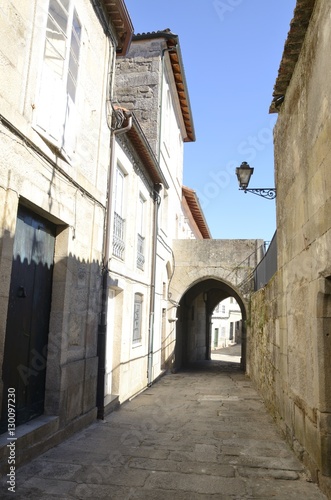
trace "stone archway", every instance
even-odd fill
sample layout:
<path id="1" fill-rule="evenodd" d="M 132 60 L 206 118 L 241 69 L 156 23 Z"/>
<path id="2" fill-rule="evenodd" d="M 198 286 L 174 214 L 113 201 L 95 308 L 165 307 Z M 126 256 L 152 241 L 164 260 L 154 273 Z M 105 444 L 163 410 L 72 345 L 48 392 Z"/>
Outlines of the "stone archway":
<path id="1" fill-rule="evenodd" d="M 210 350 L 209 333 L 208 327 L 213 309 L 224 298 L 233 296 L 240 306 L 243 320 L 241 364 L 242 368 L 246 369 L 246 350 L 247 337 L 246 333 L 247 303 L 251 293 L 254 289 L 253 282 L 254 270 L 264 253 L 263 240 L 174 240 L 173 245 L 174 271 L 170 279 L 168 296 L 169 306 L 169 321 L 176 322 L 175 370 L 180 368 L 186 362 L 208 358 Z M 196 329 L 196 334 L 192 335 L 192 328 Z"/>
<path id="2" fill-rule="evenodd" d="M 210 328 L 211 324 L 211 315 L 216 305 L 221 301 L 228 297 L 234 297 L 238 303 L 240 307 L 242 315 L 242 334 L 241 367 L 245 371 L 246 363 L 246 322 L 247 314 L 245 301 L 237 290 L 226 282 L 214 277 L 208 277 L 192 284 L 180 299 L 177 310 L 176 337 L 175 357 L 174 366 L 176 371 L 187 364 L 192 362 L 210 359 L 211 346 L 210 342 L 211 332 Z"/>

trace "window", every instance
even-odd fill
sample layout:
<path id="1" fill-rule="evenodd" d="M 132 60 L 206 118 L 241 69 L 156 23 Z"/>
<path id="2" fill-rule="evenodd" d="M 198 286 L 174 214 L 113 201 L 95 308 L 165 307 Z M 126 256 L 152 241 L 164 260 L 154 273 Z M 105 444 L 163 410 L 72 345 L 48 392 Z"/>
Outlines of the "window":
<path id="1" fill-rule="evenodd" d="M 137 267 L 143 271 L 145 259 L 144 252 L 144 242 L 145 238 L 143 237 L 144 213 L 144 207 L 145 199 L 140 194 L 138 203 L 137 224 L 137 231 L 138 229 L 137 236 Z"/>
<path id="2" fill-rule="evenodd" d="M 233 332 L 234 328 L 232 327 L 234 327 L 234 323 L 232 322 L 230 322 L 230 329 L 229 340 L 233 340 Z"/>
<path id="3" fill-rule="evenodd" d="M 37 128 L 50 142 L 71 157 L 74 149 L 75 131 L 75 106 L 82 28 L 76 11 L 71 0 L 50 0 L 49 4 L 46 31 L 46 36 L 41 81 L 39 96 L 37 102 L 37 109 L 36 124 Z"/>
<path id="4" fill-rule="evenodd" d="M 136 293 L 134 297 L 134 308 L 133 329 L 133 334 L 132 343 L 135 344 L 141 343 L 141 331 L 142 309 L 143 297 L 140 293 Z"/>
<path id="5" fill-rule="evenodd" d="M 114 255 L 122 260 L 124 259 L 124 252 L 125 248 L 124 237 L 124 227 L 125 221 L 123 215 L 123 206 L 124 184 L 124 174 L 122 170 L 117 166 L 116 173 L 115 181 L 114 204 L 114 216 L 113 239 L 113 255 Z"/>
<path id="6" fill-rule="evenodd" d="M 218 347 L 218 342 L 219 332 L 219 328 L 215 328 L 214 333 L 214 346 L 215 348 Z"/>

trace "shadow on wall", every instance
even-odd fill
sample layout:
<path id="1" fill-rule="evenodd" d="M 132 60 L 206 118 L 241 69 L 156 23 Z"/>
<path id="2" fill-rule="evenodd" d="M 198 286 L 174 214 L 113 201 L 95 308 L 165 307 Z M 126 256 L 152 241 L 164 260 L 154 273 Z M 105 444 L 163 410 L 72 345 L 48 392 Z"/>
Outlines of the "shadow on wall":
<path id="1" fill-rule="evenodd" d="M 98 262 L 88 263 L 69 256 L 54 263 L 53 258 L 54 244 L 50 244 L 52 238 L 47 234 L 46 240 L 31 238 L 15 238 L 14 249 L 15 257 L 12 261 L 9 290 L 6 297 L 2 296 L 2 308 L 8 312 L 1 322 L 2 389 L 1 394 L 1 433 L 8 429 L 8 394 L 14 394 L 15 426 L 21 425 L 43 414 L 60 416 L 63 427 L 73 419 L 95 408 L 96 404 L 97 369 L 97 344 L 98 322 L 100 310 L 100 266 Z M 40 227 L 35 233 L 41 232 Z"/>
<path id="2" fill-rule="evenodd" d="M 56 231 L 49 231 L 37 226 L 33 228 L 24 222 L 18 222 L 15 240 L 8 235 L 0 240 L 0 250 L 5 244 L 11 257 L 6 264 L 12 270 L 8 274 L 6 288 L 2 282 L 1 307 L 6 312 L 0 320 L 0 362 L 2 366 L 2 375 L 0 396 L 1 414 L 0 433 L 7 432 L 9 417 L 14 417 L 16 426 L 26 423 L 41 415 L 60 416 L 60 426 L 64 428 L 75 419 L 95 410 L 97 398 L 98 374 L 98 362 L 97 349 L 102 295 L 102 276 L 100 263 L 96 261 L 90 263 L 70 255 L 66 257 L 57 258 Z M 113 352 L 111 371 L 113 381 L 119 380 L 122 366 L 135 362 L 143 366 L 142 381 L 146 372 L 147 354 L 124 364 L 121 360 L 121 338 L 113 335 L 113 325 L 110 325 L 109 336 Z M 170 335 L 165 337 L 160 348 L 164 371 L 172 367 L 174 344 Z M 8 409 L 9 396 L 15 405 L 9 415 Z"/>

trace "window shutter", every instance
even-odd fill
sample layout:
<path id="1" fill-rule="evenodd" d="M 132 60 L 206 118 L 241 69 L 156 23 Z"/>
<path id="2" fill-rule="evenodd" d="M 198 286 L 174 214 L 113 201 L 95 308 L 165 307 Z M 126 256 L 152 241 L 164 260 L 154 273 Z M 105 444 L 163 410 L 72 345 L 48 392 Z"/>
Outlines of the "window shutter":
<path id="1" fill-rule="evenodd" d="M 63 134 L 65 114 L 65 104 L 66 102 L 64 89 L 62 80 L 44 64 L 43 70 L 39 96 L 37 107 L 37 126 L 44 132 L 59 146 Z"/>
<path id="2" fill-rule="evenodd" d="M 65 115 L 63 142 L 62 146 L 67 155 L 71 158 L 74 151 L 75 151 L 76 129 L 77 124 L 76 115 L 76 107 L 74 103 L 69 95 L 67 95 L 66 98 L 67 103 Z"/>
<path id="3" fill-rule="evenodd" d="M 65 120 L 63 140 L 63 148 L 70 158 L 75 149 L 76 129 L 77 124 L 76 115 L 76 108 L 75 104 L 78 74 L 81 37 L 81 25 L 76 10 L 74 10 L 72 24 L 69 56 L 67 80 L 67 86 L 66 90 L 67 94 Z"/>
<path id="4" fill-rule="evenodd" d="M 54 144 L 65 151 L 68 156 L 72 156 L 74 150 L 76 133 L 76 112 L 74 103 L 76 91 L 79 59 L 81 28 L 77 13 L 74 9 L 70 0 L 50 0 L 49 4 L 44 55 L 44 60 L 38 101 L 37 105 L 36 122 L 37 128 Z"/>

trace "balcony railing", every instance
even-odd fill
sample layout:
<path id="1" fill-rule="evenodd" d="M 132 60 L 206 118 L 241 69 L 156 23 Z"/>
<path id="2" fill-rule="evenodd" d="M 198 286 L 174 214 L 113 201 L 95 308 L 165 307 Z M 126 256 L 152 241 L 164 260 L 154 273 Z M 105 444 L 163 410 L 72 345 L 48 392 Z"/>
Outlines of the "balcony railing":
<path id="1" fill-rule="evenodd" d="M 142 270 L 143 270 L 145 261 L 144 250 L 144 240 L 146 239 L 139 234 L 138 233 L 137 246 L 137 267 Z"/>
<path id="2" fill-rule="evenodd" d="M 254 273 L 255 291 L 259 290 L 259 289 L 264 287 L 270 280 L 277 271 L 277 230 L 274 235 L 266 253 L 257 266 Z"/>
<path id="3" fill-rule="evenodd" d="M 124 256 L 125 245 L 124 240 L 124 230 L 125 220 L 121 217 L 115 212 L 114 215 L 114 220 L 113 243 L 113 255 L 123 260 Z"/>

